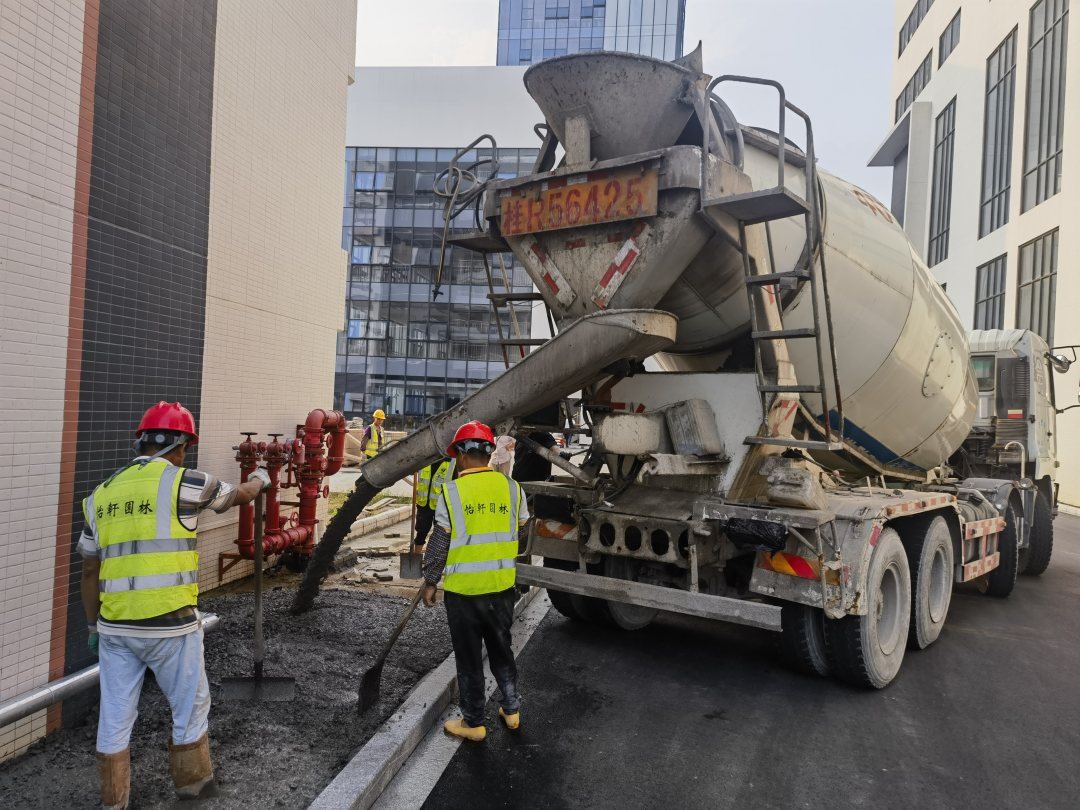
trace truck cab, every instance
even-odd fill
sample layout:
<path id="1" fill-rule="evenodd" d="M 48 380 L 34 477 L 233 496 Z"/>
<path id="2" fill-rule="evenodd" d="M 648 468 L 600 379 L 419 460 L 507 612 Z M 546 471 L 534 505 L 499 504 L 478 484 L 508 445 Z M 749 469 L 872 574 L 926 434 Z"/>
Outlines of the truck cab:
<path id="1" fill-rule="evenodd" d="M 974 330 L 969 333 L 970 356 L 978 388 L 978 406 L 974 424 L 955 461 L 967 476 L 1031 478 L 1048 501 L 1056 507 L 1056 471 L 1057 467 L 1054 387 L 1048 346 L 1040 336 L 1028 330 L 1011 329 L 1007 330 Z M 1023 447 L 1022 451 L 1011 441 Z"/>

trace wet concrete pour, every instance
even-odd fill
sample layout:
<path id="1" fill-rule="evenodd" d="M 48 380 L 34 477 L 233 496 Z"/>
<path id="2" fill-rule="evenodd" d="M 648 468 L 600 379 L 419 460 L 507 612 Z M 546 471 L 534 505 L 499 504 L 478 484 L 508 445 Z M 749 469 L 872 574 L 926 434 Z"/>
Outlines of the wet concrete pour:
<path id="1" fill-rule="evenodd" d="M 409 693 L 416 683 L 451 652 L 443 607 L 417 610 L 386 665 L 380 702 L 361 719 L 356 716 L 356 690 L 360 673 L 371 661 L 407 603 L 405 599 L 346 589 L 324 589 L 312 611 L 296 618 L 288 613 L 293 590 L 277 587 L 266 594 L 264 621 L 267 643 L 266 675 L 289 675 L 297 679 L 297 698 L 291 703 L 226 702 L 221 697 L 221 678 L 251 673 L 252 596 L 247 593 L 229 593 L 200 600 L 201 610 L 219 613 L 222 626 L 205 637 L 206 662 L 213 702 L 210 717 L 211 747 L 221 796 L 202 805 L 208 808 L 237 808 L 254 806 L 306 807 Z M 95 756 L 96 711 L 80 725 L 51 735 L 17 759 L 0 765 L 0 791 L 5 808 L 96 807 L 97 782 Z M 132 804 L 141 808 L 170 807 L 174 802 L 166 749 L 171 727 L 167 701 L 148 676 L 132 741 Z"/>

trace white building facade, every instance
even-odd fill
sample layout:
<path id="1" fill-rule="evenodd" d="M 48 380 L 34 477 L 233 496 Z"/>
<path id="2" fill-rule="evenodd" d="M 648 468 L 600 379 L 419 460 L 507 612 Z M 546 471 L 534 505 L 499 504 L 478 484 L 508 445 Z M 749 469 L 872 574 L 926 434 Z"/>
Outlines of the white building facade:
<path id="1" fill-rule="evenodd" d="M 1028 328 L 1042 335 L 1053 347 L 1080 343 L 1080 320 L 1069 315 L 1080 301 L 1080 227 L 1075 225 L 1080 196 L 1080 28 L 1070 25 L 1070 0 L 896 0 L 895 55 L 890 101 L 894 126 L 869 164 L 894 168 L 890 208 L 950 296 L 969 328 Z M 1057 419 L 1060 495 L 1063 508 L 1080 506 L 1080 409 Z M 1058 408 L 1077 403 L 1080 367 L 1055 378 Z"/>

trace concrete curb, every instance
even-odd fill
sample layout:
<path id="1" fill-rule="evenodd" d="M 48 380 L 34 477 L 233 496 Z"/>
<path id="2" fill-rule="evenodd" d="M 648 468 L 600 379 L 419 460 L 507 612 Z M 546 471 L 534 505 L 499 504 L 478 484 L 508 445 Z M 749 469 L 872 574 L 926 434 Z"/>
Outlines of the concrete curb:
<path id="1" fill-rule="evenodd" d="M 309 806 L 313 810 L 367 810 L 371 807 L 448 707 L 456 691 L 456 669 L 453 653 L 423 678 L 394 713 L 361 748 Z M 515 607 L 515 618 L 521 615 L 543 591 L 534 587 Z"/>
<path id="2" fill-rule="evenodd" d="M 382 528 L 388 527 L 409 518 L 412 506 L 407 503 L 393 508 L 387 509 L 377 514 L 359 518 L 352 525 L 345 542 L 367 534 Z"/>

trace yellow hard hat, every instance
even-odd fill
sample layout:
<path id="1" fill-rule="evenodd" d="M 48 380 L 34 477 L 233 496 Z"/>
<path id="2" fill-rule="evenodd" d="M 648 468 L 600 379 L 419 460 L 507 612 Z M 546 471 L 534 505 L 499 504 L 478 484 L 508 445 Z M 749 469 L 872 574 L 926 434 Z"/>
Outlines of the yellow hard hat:
<path id="1" fill-rule="evenodd" d="M 378 419 L 385 419 L 387 414 L 381 409 L 376 409 L 373 414 L 373 418 Z"/>

